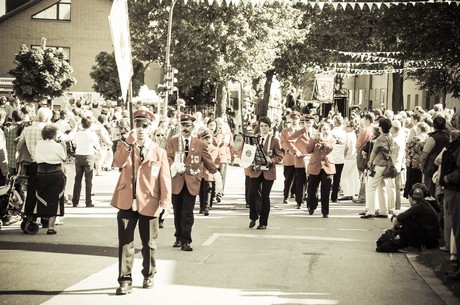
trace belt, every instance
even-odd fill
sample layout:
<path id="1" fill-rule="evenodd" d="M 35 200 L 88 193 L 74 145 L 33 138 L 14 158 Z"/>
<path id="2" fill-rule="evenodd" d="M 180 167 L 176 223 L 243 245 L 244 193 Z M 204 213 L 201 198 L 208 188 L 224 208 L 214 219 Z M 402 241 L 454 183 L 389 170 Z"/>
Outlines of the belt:
<path id="1" fill-rule="evenodd" d="M 48 173 L 52 173 L 62 171 L 62 167 L 61 164 L 53 164 L 43 163 L 39 163 L 38 166 L 37 173 L 45 174 Z"/>

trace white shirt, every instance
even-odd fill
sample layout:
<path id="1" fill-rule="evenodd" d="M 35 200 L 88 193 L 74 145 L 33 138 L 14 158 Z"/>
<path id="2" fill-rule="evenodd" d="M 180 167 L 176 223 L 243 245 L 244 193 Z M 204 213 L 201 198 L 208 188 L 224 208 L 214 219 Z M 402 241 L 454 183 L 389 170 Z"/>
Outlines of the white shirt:
<path id="1" fill-rule="evenodd" d="M 36 145 L 35 152 L 36 162 L 38 163 L 59 164 L 66 160 L 66 153 L 63 146 L 53 140 L 39 140 Z"/>
<path id="2" fill-rule="evenodd" d="M 341 127 L 336 127 L 331 130 L 331 135 L 335 138 L 336 142 L 333 147 L 333 149 L 331 153 L 332 158 L 336 164 L 344 164 L 345 160 L 345 144 L 347 137 L 346 131 Z"/>
<path id="3" fill-rule="evenodd" d="M 95 148 L 99 148 L 99 139 L 96 133 L 93 131 L 89 129 L 83 129 L 85 130 L 78 131 L 75 136 L 73 140 L 73 142 L 76 147 L 76 155 L 83 155 L 87 156 L 96 154 L 95 153 Z"/>

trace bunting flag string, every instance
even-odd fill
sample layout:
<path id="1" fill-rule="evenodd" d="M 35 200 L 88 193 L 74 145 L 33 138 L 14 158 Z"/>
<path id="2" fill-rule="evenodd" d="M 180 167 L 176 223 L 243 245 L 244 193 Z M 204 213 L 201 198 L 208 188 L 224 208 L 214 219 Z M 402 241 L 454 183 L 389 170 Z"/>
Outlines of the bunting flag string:
<path id="1" fill-rule="evenodd" d="M 281 3 L 288 5 L 292 5 L 298 3 L 302 3 L 313 8 L 318 7 L 320 11 L 323 11 L 325 7 L 331 7 L 336 11 L 340 9 L 345 10 L 350 9 L 358 9 L 362 10 L 366 9 L 370 11 L 384 7 L 389 8 L 392 6 L 411 6 L 435 4 L 442 4 L 460 6 L 460 1 L 442 0 L 414 1 L 405 1 L 397 2 L 399 1 L 383 2 L 363 2 L 341 1 L 336 1 L 328 0 L 330 1 L 308 0 L 207 0 L 208 5 L 212 5 L 215 3 L 220 7 L 224 2 L 228 5 L 234 5 L 236 6 L 241 4 L 246 5 L 250 4 L 254 6 L 263 6 L 264 4 Z M 191 1 L 197 3 L 204 3 L 203 0 L 183 0 L 186 5 L 188 1 Z M 160 3 L 165 0 L 133 0 L 136 2 L 146 1 L 150 3 L 152 1 L 159 1 Z"/>

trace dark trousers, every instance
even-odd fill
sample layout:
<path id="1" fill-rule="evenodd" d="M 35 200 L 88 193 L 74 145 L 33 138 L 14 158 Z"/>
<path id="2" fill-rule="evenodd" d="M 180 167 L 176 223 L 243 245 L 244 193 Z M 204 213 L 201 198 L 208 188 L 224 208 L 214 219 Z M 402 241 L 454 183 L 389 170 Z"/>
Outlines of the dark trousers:
<path id="1" fill-rule="evenodd" d="M 403 221 L 402 226 L 402 236 L 407 242 L 408 246 L 416 247 L 420 247 L 423 245 L 429 248 L 433 248 L 438 246 L 438 240 L 431 239 L 425 228 L 419 223 L 412 218 L 408 218 Z"/>
<path id="2" fill-rule="evenodd" d="M 250 209 L 250 216 L 249 214 L 251 220 L 258 220 L 258 213 L 256 200 L 259 190 L 261 190 L 261 200 L 260 219 L 259 224 L 267 227 L 270 210 L 270 194 L 274 181 L 272 180 L 266 180 L 262 173 L 258 178 L 249 178 L 249 189 L 248 193 Z"/>
<path id="3" fill-rule="evenodd" d="M 156 251 L 157 247 L 155 241 L 158 235 L 158 218 L 141 215 L 137 211 L 133 211 L 131 210 L 119 210 L 117 215 L 118 233 L 119 244 L 118 249 L 118 253 L 119 271 L 118 282 L 132 282 L 132 269 L 135 255 L 134 242 L 134 233 L 137 223 L 139 223 L 139 233 L 142 244 L 142 249 L 141 251 L 143 259 L 142 265 L 143 267 L 142 271 L 143 278 L 153 276 L 156 272 Z"/>
<path id="4" fill-rule="evenodd" d="M 28 176 L 27 183 L 27 193 L 24 210 L 26 215 L 32 215 L 34 209 L 36 205 L 36 192 L 38 183 L 37 178 L 37 170 L 38 168 L 37 163 L 34 162 L 26 166 L 26 175 Z"/>
<path id="5" fill-rule="evenodd" d="M 314 210 L 317 208 L 318 204 L 317 190 L 321 182 L 321 187 L 320 191 L 321 195 L 321 208 L 322 214 L 329 214 L 329 196 L 331 185 L 332 176 L 327 174 L 322 168 L 318 175 L 309 175 L 308 189 L 307 196 L 307 205 L 308 209 L 312 209 Z"/>
<path id="6" fill-rule="evenodd" d="M 416 183 L 421 183 L 423 174 L 421 170 L 417 168 L 409 167 L 407 167 L 407 173 L 405 186 L 404 191 L 404 195 L 402 195 L 406 198 L 408 198 L 409 191 L 413 188 L 411 187 Z"/>
<path id="7" fill-rule="evenodd" d="M 283 195 L 285 200 L 289 198 L 289 194 L 291 191 L 291 194 L 295 194 L 295 184 L 292 182 L 294 181 L 295 169 L 293 165 L 291 166 L 284 166 L 283 170 L 284 178 L 285 178 L 284 183 Z"/>
<path id="8" fill-rule="evenodd" d="M 206 181 L 203 179 L 201 180 L 199 197 L 200 205 L 200 210 L 204 211 L 205 209 L 209 209 L 211 199 L 209 195 L 211 194 L 213 181 Z"/>
<path id="9" fill-rule="evenodd" d="M 245 176 L 245 202 L 248 207 L 249 205 L 249 184 L 250 178 L 249 176 Z"/>
<path id="10" fill-rule="evenodd" d="M 183 244 L 192 242 L 191 233 L 194 222 L 194 216 L 193 211 L 195 203 L 196 196 L 192 196 L 189 192 L 185 183 L 180 193 L 172 195 L 172 201 L 174 212 L 174 217 L 175 233 L 176 241 L 179 241 Z"/>
<path id="11" fill-rule="evenodd" d="M 305 191 L 305 186 L 307 179 L 306 175 L 305 168 L 295 168 L 295 175 L 294 179 L 295 187 L 295 198 L 297 205 L 301 205 L 304 199 Z"/>
<path id="12" fill-rule="evenodd" d="M 94 156 L 76 155 L 75 158 L 75 167 L 76 171 L 72 202 L 74 206 L 78 205 L 80 198 L 83 174 L 84 174 L 85 178 L 85 201 L 86 205 L 92 204 L 91 194 L 92 192 L 92 185 L 93 171 L 95 163 L 95 159 Z"/>
<path id="13" fill-rule="evenodd" d="M 336 172 L 333 176 L 332 190 L 331 195 L 331 200 L 333 201 L 337 201 L 338 197 L 339 189 L 340 189 L 341 175 L 343 170 L 344 164 L 335 164 Z"/>

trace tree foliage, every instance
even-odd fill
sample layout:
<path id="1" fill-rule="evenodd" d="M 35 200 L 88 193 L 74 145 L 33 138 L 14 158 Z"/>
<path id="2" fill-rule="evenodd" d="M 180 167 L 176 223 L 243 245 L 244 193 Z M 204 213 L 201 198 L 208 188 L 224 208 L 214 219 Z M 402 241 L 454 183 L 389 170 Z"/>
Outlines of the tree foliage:
<path id="1" fill-rule="evenodd" d="M 182 96 L 186 96 L 192 93 L 196 94 L 197 87 L 212 94 L 214 89 L 231 80 L 249 83 L 255 78 L 263 76 L 265 72 L 273 68 L 273 63 L 294 36 L 300 37 L 297 23 L 301 21 L 299 13 L 290 6 L 278 4 L 266 5 L 262 7 L 242 6 L 224 6 L 201 4 L 188 5 L 178 1 L 174 10 L 174 16 L 172 26 L 171 65 L 179 70 L 178 85 Z M 154 1 L 150 2 L 133 2 L 130 11 L 130 22 L 134 53 L 140 60 L 164 62 L 164 43 L 166 39 L 167 14 L 170 3 Z"/>
<path id="2" fill-rule="evenodd" d="M 15 57 L 15 61 L 16 67 L 8 72 L 15 78 L 13 81 L 13 90 L 18 97 L 26 101 L 34 102 L 38 102 L 44 99 L 49 98 L 59 97 L 75 83 L 75 79 L 71 75 L 73 69 L 67 61 L 67 55 L 62 49 L 50 48 L 46 48 L 43 41 L 43 47 L 29 49 L 23 44 Z"/>
<path id="3" fill-rule="evenodd" d="M 93 89 L 102 95 L 106 100 L 117 100 L 121 98 L 121 90 L 117 67 L 114 53 L 101 52 L 95 57 L 96 65 L 93 65 L 90 74 L 90 76 L 94 81 Z M 139 60 L 133 59 L 133 67 L 132 88 L 133 96 L 137 96 L 141 87 L 144 83 L 144 73 L 145 69 L 143 65 Z"/>

